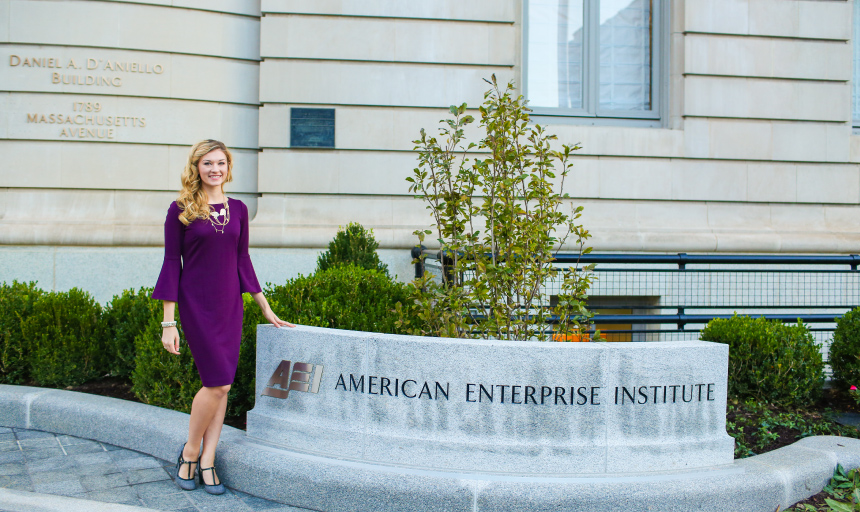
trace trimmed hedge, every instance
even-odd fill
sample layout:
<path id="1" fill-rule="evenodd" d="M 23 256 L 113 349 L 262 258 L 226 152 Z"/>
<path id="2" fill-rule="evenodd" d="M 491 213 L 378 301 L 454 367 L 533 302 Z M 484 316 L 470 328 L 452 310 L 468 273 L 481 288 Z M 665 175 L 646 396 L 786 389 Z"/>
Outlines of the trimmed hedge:
<path id="1" fill-rule="evenodd" d="M 289 281 L 285 285 L 272 287 L 267 294 L 273 303 L 272 308 L 279 317 L 290 322 L 313 326 L 386 333 L 397 333 L 395 307 L 396 303 L 406 300 L 406 286 L 391 279 L 385 274 L 377 270 L 362 268 L 349 263 L 305 276 L 300 276 Z"/>
<path id="2" fill-rule="evenodd" d="M 105 336 L 105 349 L 114 357 L 110 369 L 111 375 L 121 377 L 130 377 L 136 365 L 136 357 L 135 338 L 146 329 L 149 323 L 155 318 L 159 323 L 164 314 L 161 301 L 151 299 L 152 288 L 141 287 L 137 292 L 129 289 L 114 297 L 106 306 L 102 314 L 103 331 Z"/>
<path id="3" fill-rule="evenodd" d="M 29 377 L 29 367 L 26 354 L 30 346 L 23 334 L 21 329 L 24 319 L 28 318 L 33 314 L 35 301 L 45 292 L 36 287 L 36 282 L 22 283 L 13 280 L 12 284 L 0 283 L 0 383 L 7 384 L 19 384 L 25 382 Z"/>
<path id="4" fill-rule="evenodd" d="M 741 399 L 750 398 L 786 406 L 805 406 L 821 397 L 824 379 L 824 364 L 819 345 L 815 343 L 809 330 L 802 323 L 788 325 L 778 321 L 734 315 L 731 319 L 716 319 L 708 322 L 699 339 L 729 344 L 728 392 L 730 397 Z"/>
<path id="5" fill-rule="evenodd" d="M 843 316 L 838 320 L 833 339 L 829 351 L 829 360 L 833 373 L 833 381 L 844 390 L 853 385 L 860 387 L 860 308 L 856 308 Z"/>
<path id="6" fill-rule="evenodd" d="M 29 369 L 29 376 L 36 385 L 59 387 L 73 386 L 105 376 L 111 361 L 110 353 L 103 348 L 103 339 L 100 327 L 101 307 L 89 293 L 74 288 L 66 292 L 47 292 L 38 297 L 33 305 L 32 313 L 22 322 L 21 329 L 23 337 L 29 345 L 23 358 Z"/>
<path id="7" fill-rule="evenodd" d="M 132 390 L 142 402 L 183 412 L 190 413 L 193 398 L 202 385 L 191 354 L 181 329 L 180 330 L 180 356 L 172 355 L 164 349 L 161 342 L 162 335 L 161 318 L 152 318 L 147 324 L 145 329 L 134 338 L 136 354 L 135 367 L 132 373 Z M 174 317 L 181 323 L 178 307 Z"/>

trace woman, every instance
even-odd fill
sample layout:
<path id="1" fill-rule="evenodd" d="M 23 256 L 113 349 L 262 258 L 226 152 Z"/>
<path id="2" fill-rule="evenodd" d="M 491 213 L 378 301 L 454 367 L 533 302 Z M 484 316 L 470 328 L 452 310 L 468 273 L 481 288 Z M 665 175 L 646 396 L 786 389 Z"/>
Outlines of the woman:
<path id="1" fill-rule="evenodd" d="M 178 199 L 170 205 L 165 223 L 165 254 L 163 266 L 152 296 L 163 301 L 164 314 L 162 344 L 170 354 L 179 354 L 179 335 L 174 318 L 175 308 L 180 305 L 183 329 L 203 386 L 193 400 L 187 441 L 178 452 L 176 483 L 184 490 L 196 489 L 195 472 L 208 493 L 219 494 L 225 492 L 214 468 L 215 454 L 223 424 L 229 390 L 235 376 L 241 340 L 243 308 L 242 293 L 251 293 L 267 321 L 278 327 L 294 325 L 279 319 L 271 309 L 259 286 L 249 255 L 248 210 L 243 202 L 225 197 L 223 185 L 232 180 L 233 156 L 222 142 L 210 139 L 193 145 L 181 178 L 182 186 Z"/>

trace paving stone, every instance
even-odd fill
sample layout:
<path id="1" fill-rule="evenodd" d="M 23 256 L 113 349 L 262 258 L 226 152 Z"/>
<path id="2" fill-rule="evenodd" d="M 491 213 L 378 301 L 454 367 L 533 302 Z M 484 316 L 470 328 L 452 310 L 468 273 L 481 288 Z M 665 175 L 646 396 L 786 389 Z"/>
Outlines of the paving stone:
<path id="1" fill-rule="evenodd" d="M 24 464 L 14 463 L 8 463 L 4 464 L 0 464 L 0 476 L 6 476 L 26 474 L 26 467 Z"/>
<path id="2" fill-rule="evenodd" d="M 116 473 L 121 473 L 114 463 L 110 462 L 111 463 L 82 465 L 77 466 L 76 473 L 81 476 L 98 475 L 104 475 Z"/>
<path id="3" fill-rule="evenodd" d="M 84 476 L 80 478 L 80 482 L 84 487 L 86 491 L 94 491 L 126 486 L 129 484 L 123 473 L 112 473 L 114 474 L 100 475 L 94 475 Z"/>
<path id="4" fill-rule="evenodd" d="M 254 511 L 261 511 L 265 510 L 267 511 L 284 507 L 283 504 L 261 498 L 236 491 L 233 491 L 240 499 L 244 503 Z"/>
<path id="5" fill-rule="evenodd" d="M 189 509 L 197 511 L 196 509 L 185 494 L 186 493 L 173 493 L 175 494 L 163 495 L 158 495 L 141 497 L 141 499 L 143 506 L 163 510 L 169 510 L 173 511 L 178 510 L 185 510 Z"/>
<path id="6" fill-rule="evenodd" d="M 13 463 L 11 462 L 23 463 L 26 459 L 23 452 L 19 450 L 15 451 L 0 452 L 0 463 Z"/>
<path id="7" fill-rule="evenodd" d="M 33 492 L 33 486 L 29 475 L 14 475 L 10 476 L 0 476 L 0 487 L 5 488 L 29 491 Z"/>
<path id="8" fill-rule="evenodd" d="M 68 455 L 88 453 L 106 453 L 102 447 L 97 443 L 91 445 L 89 444 L 74 445 L 64 446 L 63 448 Z"/>
<path id="9" fill-rule="evenodd" d="M 161 468 L 162 466 L 161 462 L 157 459 L 148 456 L 146 457 L 141 457 L 118 460 L 114 463 L 122 470 L 131 470 L 153 468 Z"/>
<path id="10" fill-rule="evenodd" d="M 126 471 L 126 478 L 130 484 L 137 484 L 171 479 L 170 475 L 161 467 L 157 468 L 153 468 Z"/>
<path id="11" fill-rule="evenodd" d="M 68 480 L 47 482 L 37 483 L 39 482 L 33 482 L 33 489 L 35 492 L 68 496 L 79 494 L 85 491 L 79 480 L 75 479 Z"/>
<path id="12" fill-rule="evenodd" d="M 216 502 L 229 503 L 241 503 L 241 499 L 237 496 L 228 488 L 225 493 L 220 495 L 215 495 L 205 492 L 202 485 L 198 485 L 197 489 L 186 493 L 191 501 L 197 506 L 201 504 L 218 503 Z"/>
<path id="13" fill-rule="evenodd" d="M 140 458 L 154 458 L 149 455 L 138 452 L 131 450 L 123 449 L 119 449 L 110 451 L 110 455 L 113 460 L 117 461 L 129 459 Z"/>
<path id="14" fill-rule="evenodd" d="M 8 427 L 0 427 L 0 434 L 13 433 L 14 433 L 14 430 L 12 428 Z"/>
<path id="15" fill-rule="evenodd" d="M 60 446 L 55 438 L 27 438 L 25 439 L 19 439 L 19 444 L 25 451 L 29 449 L 37 450 L 47 448 L 55 448 L 60 449 Z"/>
<path id="16" fill-rule="evenodd" d="M 72 480 L 79 481 L 80 479 L 79 475 L 72 470 L 53 470 L 51 471 L 40 472 L 34 473 L 30 473 L 31 481 L 36 485 L 46 483 L 63 482 Z M 77 492 L 83 492 L 87 489 L 82 490 Z"/>
<path id="17" fill-rule="evenodd" d="M 45 432 L 36 430 L 19 429 L 15 429 L 15 434 L 18 440 L 22 440 L 37 439 L 41 438 L 46 439 L 55 439 L 55 434 L 49 432 Z"/>
<path id="18" fill-rule="evenodd" d="M 9 432 L 11 433 L 0 433 L 0 442 L 12 442 L 16 441 L 16 438 L 14 434 L 14 433 Z"/>
<path id="19" fill-rule="evenodd" d="M 62 470 L 77 467 L 74 460 L 66 456 L 59 456 L 30 461 L 26 463 L 27 470 L 31 473 L 36 473 L 46 471 L 51 471 Z"/>
<path id="20" fill-rule="evenodd" d="M 181 489 L 171 480 L 163 480 L 161 481 L 151 482 L 133 485 L 131 488 L 142 498 L 153 496 L 167 495 L 188 492 Z"/>
<path id="21" fill-rule="evenodd" d="M 24 449 L 23 453 L 28 461 L 40 460 L 64 455 L 63 451 L 58 447 L 56 448 L 47 448 L 34 450 L 30 450 Z"/>
<path id="22" fill-rule="evenodd" d="M 92 464 L 114 464 L 112 459 L 107 452 L 94 452 L 96 453 L 78 454 L 71 455 L 68 457 L 75 461 L 76 464 L 80 466 Z"/>
<path id="23" fill-rule="evenodd" d="M 107 443 L 100 442 L 99 444 L 106 450 L 104 451 L 114 451 L 125 450 L 121 447 L 115 446 Z"/>
<path id="24" fill-rule="evenodd" d="M 5 442 L 0 442 L 0 452 L 13 451 L 20 451 L 21 449 L 17 441 Z"/>
<path id="25" fill-rule="evenodd" d="M 175 464 L 171 465 L 168 465 L 162 466 L 163 468 L 168 474 L 170 478 L 175 478 L 177 471 Z"/>
<path id="26" fill-rule="evenodd" d="M 222 495 L 212 495 L 200 489 L 196 491 L 188 493 L 190 501 L 201 511 L 212 512 L 252 512 L 251 508 L 234 495 L 230 494 L 229 492 Z"/>
<path id="27" fill-rule="evenodd" d="M 88 492 L 75 496 L 80 498 L 109 503 L 113 503 L 139 505 L 140 501 L 136 493 L 130 487 L 120 487 L 108 489 Z"/>

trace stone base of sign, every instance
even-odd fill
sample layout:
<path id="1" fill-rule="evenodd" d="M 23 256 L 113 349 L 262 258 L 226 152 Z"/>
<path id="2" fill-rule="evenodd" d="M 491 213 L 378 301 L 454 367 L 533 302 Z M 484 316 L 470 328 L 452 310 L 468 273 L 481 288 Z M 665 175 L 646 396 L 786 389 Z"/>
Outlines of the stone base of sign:
<path id="1" fill-rule="evenodd" d="M 595 475 L 588 477 L 529 477 L 469 472 L 446 472 L 358 462 L 297 452 L 250 440 L 243 431 L 225 426 L 218 451 L 219 474 L 228 487 L 294 506 L 326 512 L 355 511 L 382 512 L 439 511 L 529 511 L 690 510 L 722 512 L 732 510 L 772 512 L 778 506 L 783 509 L 822 490 L 838 463 L 847 468 L 860 467 L 860 440 L 840 437 L 811 437 L 769 453 L 740 460 L 718 468 L 619 475 Z M 170 460 L 187 434 L 188 415 L 138 403 L 62 390 L 0 385 L 0 426 L 43 430 L 98 440 Z"/>
<path id="2" fill-rule="evenodd" d="M 734 441 L 725 431 L 728 345 L 698 341 L 650 343 L 559 343 L 492 341 L 393 335 L 308 327 L 279 328 L 258 326 L 257 341 L 256 406 L 247 416 L 248 437 L 291 450 L 373 464 L 390 464 L 408 468 L 528 476 L 589 476 L 692 469 L 732 464 Z"/>

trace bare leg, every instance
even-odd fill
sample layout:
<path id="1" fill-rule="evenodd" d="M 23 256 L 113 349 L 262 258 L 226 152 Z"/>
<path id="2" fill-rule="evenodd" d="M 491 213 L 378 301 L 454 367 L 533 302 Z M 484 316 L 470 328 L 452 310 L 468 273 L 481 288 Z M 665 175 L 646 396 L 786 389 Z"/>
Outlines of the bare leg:
<path id="1" fill-rule="evenodd" d="M 214 461 L 214 452 L 220 433 L 226 407 L 227 397 L 230 385 L 214 387 L 204 387 L 199 390 L 192 403 L 188 440 L 183 451 L 183 459 L 190 461 L 197 461 L 200 454 L 200 444 L 213 422 L 217 420 L 217 428 L 212 446 L 212 457 Z M 181 478 L 190 478 L 191 467 L 183 464 Z"/>
<path id="2" fill-rule="evenodd" d="M 213 467 L 215 458 L 216 450 L 222 429 L 227 406 L 227 402 L 228 396 L 225 394 L 217 411 L 205 432 L 203 438 L 203 446 L 200 460 L 201 468 L 206 468 Z M 210 472 L 208 471 L 203 474 L 204 483 L 211 485 L 216 485 L 220 483 L 215 471 Z"/>

